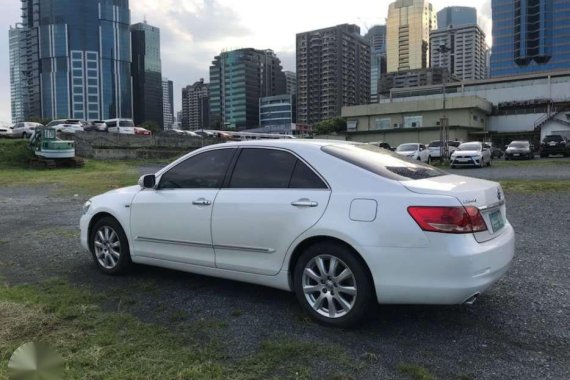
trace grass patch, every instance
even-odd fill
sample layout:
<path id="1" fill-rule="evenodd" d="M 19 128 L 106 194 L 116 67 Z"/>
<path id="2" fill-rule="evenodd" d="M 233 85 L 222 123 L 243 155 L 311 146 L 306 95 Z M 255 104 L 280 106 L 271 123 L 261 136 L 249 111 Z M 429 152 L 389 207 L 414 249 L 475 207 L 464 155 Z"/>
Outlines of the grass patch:
<path id="1" fill-rule="evenodd" d="M 566 192 L 570 191 L 570 180 L 502 180 L 500 183 L 504 190 L 514 192 L 530 193 L 543 192 Z"/>
<path id="2" fill-rule="evenodd" d="M 66 363 L 65 378 L 102 379 L 203 379 L 312 378 L 317 370 L 320 375 L 325 375 L 314 362 L 315 358 L 334 358 L 333 364 L 341 363 L 341 370 L 354 373 L 354 365 L 340 346 L 299 341 L 289 338 L 265 341 L 253 355 L 240 360 L 230 359 L 216 338 L 207 339 L 208 334 L 214 330 L 226 327 L 225 323 L 215 320 L 205 320 L 177 325 L 175 332 L 154 324 L 144 323 L 129 314 L 104 310 L 98 305 L 104 301 L 104 296 L 95 296 L 88 291 L 59 280 L 54 280 L 35 286 L 0 286 L 0 378 L 6 378 L 8 361 L 15 349 L 25 343 L 33 341 L 46 343 L 63 357 Z"/>
<path id="3" fill-rule="evenodd" d="M 414 364 L 406 363 L 400 363 L 397 367 L 398 371 L 403 374 L 414 380 L 435 380 L 435 377 L 425 368 Z"/>
<path id="4" fill-rule="evenodd" d="M 28 140 L 16 140 L 0 139 L 0 169 L 7 167 L 23 167 L 27 166 L 28 160 L 33 157 L 33 153 L 28 148 Z"/>
<path id="5" fill-rule="evenodd" d="M 116 161 L 104 161 L 86 160 L 84 168 L 44 170 L 34 170 L 18 167 L 0 168 L 0 186 L 52 186 L 56 187 L 56 192 L 62 195 L 68 195 L 79 194 L 85 196 L 90 196 L 105 192 L 113 189 L 136 184 L 139 176 L 137 166 L 138 162 Z"/>
<path id="6" fill-rule="evenodd" d="M 556 158 L 536 158 L 533 160 L 511 160 L 507 161 L 503 159 L 499 160 L 493 160 L 492 165 L 499 167 L 535 167 L 558 166 L 565 166 L 570 168 L 570 162 L 568 159 Z"/>

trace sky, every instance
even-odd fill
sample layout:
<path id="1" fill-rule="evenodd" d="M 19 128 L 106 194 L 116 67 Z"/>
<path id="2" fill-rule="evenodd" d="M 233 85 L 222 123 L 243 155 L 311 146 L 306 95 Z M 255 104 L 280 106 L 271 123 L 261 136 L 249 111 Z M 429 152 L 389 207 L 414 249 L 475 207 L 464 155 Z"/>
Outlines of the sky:
<path id="1" fill-rule="evenodd" d="M 203 77 L 208 82 L 208 71 L 213 58 L 222 51 L 250 47 L 260 49 L 272 49 L 281 60 L 284 70 L 295 71 L 295 34 L 344 23 L 359 24 L 362 35 L 373 25 L 385 23 L 390 1 L 354 0 L 348 2 L 344 0 L 253 0 L 130 0 L 131 23 L 144 21 L 161 29 L 162 74 L 174 82 L 175 99 L 174 112 L 181 110 L 181 89 Z M 0 27 L 4 32 L 0 34 L 0 81 L 0 122 L 11 121 L 10 103 L 8 28 L 21 20 L 19 0 L 1 0 Z M 475 2 L 478 10 L 479 24 L 487 34 L 488 42 L 491 46 L 491 0 L 476 1 L 468 0 L 431 0 L 436 11 L 448 6 L 472 6 Z"/>

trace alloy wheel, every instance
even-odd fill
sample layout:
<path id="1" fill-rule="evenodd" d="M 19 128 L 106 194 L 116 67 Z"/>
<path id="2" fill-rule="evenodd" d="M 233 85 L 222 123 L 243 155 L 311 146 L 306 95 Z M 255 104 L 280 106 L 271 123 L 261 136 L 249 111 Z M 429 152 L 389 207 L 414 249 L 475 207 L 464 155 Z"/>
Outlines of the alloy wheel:
<path id="1" fill-rule="evenodd" d="M 119 261 L 121 253 L 121 243 L 118 235 L 114 229 L 109 226 L 103 225 L 95 233 L 94 245 L 95 255 L 98 262 L 104 269 L 112 269 L 116 267 Z"/>
<path id="2" fill-rule="evenodd" d="M 318 314 L 330 318 L 339 318 L 348 314 L 354 307 L 357 296 L 357 289 L 355 275 L 346 263 L 334 256 L 328 255 L 318 255 L 309 261 L 303 270 L 302 281 L 302 286 L 303 292 L 308 303 Z"/>

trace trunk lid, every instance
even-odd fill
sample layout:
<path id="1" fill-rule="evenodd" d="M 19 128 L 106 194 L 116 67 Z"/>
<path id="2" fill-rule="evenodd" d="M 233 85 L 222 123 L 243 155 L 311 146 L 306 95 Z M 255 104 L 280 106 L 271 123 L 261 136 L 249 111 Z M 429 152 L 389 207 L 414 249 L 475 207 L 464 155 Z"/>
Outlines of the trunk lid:
<path id="1" fill-rule="evenodd" d="M 505 200 L 504 193 L 499 183 L 475 178 L 453 175 L 446 175 L 427 179 L 408 181 L 403 181 L 402 184 L 409 190 L 415 193 L 433 195 L 445 195 L 455 197 L 463 206 L 474 206 L 479 209 L 484 219 L 487 226 L 487 231 L 480 232 L 473 234 L 478 242 L 485 242 L 501 235 L 507 222 Z"/>

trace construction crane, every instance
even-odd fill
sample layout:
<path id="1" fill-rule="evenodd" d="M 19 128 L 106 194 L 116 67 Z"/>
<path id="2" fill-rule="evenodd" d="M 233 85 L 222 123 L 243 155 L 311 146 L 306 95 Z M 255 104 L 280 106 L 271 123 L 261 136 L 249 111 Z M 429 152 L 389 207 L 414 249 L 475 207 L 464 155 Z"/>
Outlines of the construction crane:
<path id="1" fill-rule="evenodd" d="M 44 127 L 37 127 L 29 142 L 29 147 L 34 153 L 35 157 L 29 160 L 29 166 L 32 168 L 46 168 L 71 167 L 82 167 L 84 163 L 83 159 L 75 157 L 75 142 L 60 140 L 57 136 L 57 132 L 54 128 Z"/>

